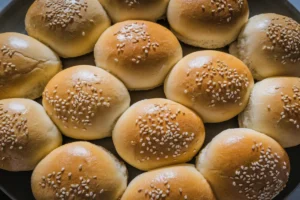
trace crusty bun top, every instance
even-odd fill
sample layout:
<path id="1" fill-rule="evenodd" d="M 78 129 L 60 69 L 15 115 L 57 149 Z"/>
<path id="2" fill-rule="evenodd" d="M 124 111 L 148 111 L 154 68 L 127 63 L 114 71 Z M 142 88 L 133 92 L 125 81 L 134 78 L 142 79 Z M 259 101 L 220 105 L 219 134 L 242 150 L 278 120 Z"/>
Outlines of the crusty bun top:
<path id="1" fill-rule="evenodd" d="M 231 200 L 235 199 L 244 200 L 250 199 L 265 200 L 271 200 L 284 188 L 289 178 L 290 166 L 289 157 L 283 148 L 273 139 L 265 135 L 250 129 L 229 129 L 222 132 L 218 135 L 203 149 L 196 162 L 197 168 L 209 182 L 215 194 L 218 199 Z"/>
<path id="2" fill-rule="evenodd" d="M 0 168 L 11 171 L 26 171 L 33 170 L 40 160 L 46 156 L 51 151 L 61 145 L 62 141 L 61 134 L 54 124 L 50 119 L 41 105 L 34 101 L 28 99 L 15 98 L 11 99 L 0 100 L 0 154 Z"/>
<path id="3" fill-rule="evenodd" d="M 53 151 L 39 163 L 32 174 L 31 185 L 34 196 L 37 200 L 64 199 L 93 199 L 118 200 L 121 196 L 126 188 L 127 184 L 127 171 L 125 165 L 121 163 L 109 152 L 105 149 L 87 142 L 74 142 L 62 146 Z"/>
<path id="4" fill-rule="evenodd" d="M 228 120 L 241 112 L 247 104 L 254 81 L 250 71 L 244 63 L 232 55 L 217 51 L 197 51 L 186 56 L 176 64 L 165 81 L 164 90 L 167 97 L 168 98 L 183 104 L 195 110 L 202 118 L 206 122 L 218 122 Z"/>
<path id="5" fill-rule="evenodd" d="M 193 165 L 187 164 L 182 164 L 184 165 L 179 165 L 162 168 L 144 173 L 138 176 L 132 180 L 124 194 L 120 200 L 155 200 L 153 199 L 160 200 L 215 200 L 213 193 L 208 183 L 203 177 L 196 169 Z"/>
<path id="6" fill-rule="evenodd" d="M 183 163 L 191 160 L 201 147 L 203 143 L 205 136 L 204 126 L 201 119 L 193 112 L 189 109 L 175 102 L 165 99 L 150 99 L 140 101 L 131 106 L 120 118 L 117 122 L 113 132 L 113 141 L 116 149 L 120 156 L 130 164 L 139 169 L 144 170 L 148 170 L 172 164 Z"/>
<path id="7" fill-rule="evenodd" d="M 182 58 L 182 50 L 179 42 L 175 36 L 166 28 L 158 24 L 152 22 L 137 20 L 131 20 L 129 21 L 121 22 L 114 25 L 107 29 L 100 37 L 95 47 L 95 61 L 97 66 L 107 70 L 121 79 L 128 88 L 133 90 L 138 89 L 150 89 L 161 85 L 170 69 Z"/>
<path id="8" fill-rule="evenodd" d="M 100 0 L 100 2 L 106 10 L 108 13 L 113 22 L 117 22 L 122 21 L 136 19 L 152 21 L 155 21 L 163 17 L 166 11 L 169 1 L 170 0 L 115 0 Z"/>
<path id="9" fill-rule="evenodd" d="M 266 134 L 278 141 L 282 146 L 287 147 L 295 146 L 300 144 L 300 78 L 294 77 L 275 77 L 265 79 L 255 84 L 247 107 L 239 116 L 239 123 L 241 127 L 253 129 Z"/>
<path id="10" fill-rule="evenodd" d="M 253 74 L 256 79 L 261 80 L 268 77 L 277 76 L 300 76 L 300 71 L 299 67 L 300 61 L 300 24 L 288 17 L 271 13 L 262 14 L 252 17 L 241 32 L 236 44 L 235 42 L 230 49 L 231 53 L 235 55 L 245 62 L 252 71 Z"/>
<path id="11" fill-rule="evenodd" d="M 47 85 L 43 94 L 43 105 L 52 119 L 65 135 L 75 138 L 82 139 L 98 139 L 110 136 L 114 124 L 118 117 L 129 107 L 130 101 L 130 96 L 125 86 L 116 78 L 101 68 L 85 65 L 79 65 L 64 70 L 56 75 Z"/>
<path id="12" fill-rule="evenodd" d="M 105 29 L 110 26 L 110 21 L 105 11 L 98 0 L 36 0 L 28 10 L 25 21 L 26 29 L 29 35 L 39 40 L 48 45 L 58 53 L 62 57 L 76 57 L 91 52 L 98 38 Z"/>
<path id="13" fill-rule="evenodd" d="M 40 97 L 45 86 L 52 77 L 61 70 L 61 62 L 57 55 L 48 47 L 35 39 L 23 34 L 9 32 L 0 34 L 0 99 L 11 98 L 27 98 L 34 99 Z"/>
<path id="14" fill-rule="evenodd" d="M 22 76 L 22 74 L 26 74 L 30 72 L 36 68 L 40 66 L 40 62 L 46 62 L 55 64 L 60 65 L 60 61 L 56 54 L 50 49 L 46 46 L 35 39 L 23 34 L 15 33 L 12 32 L 8 33 L 1 33 L 0 36 L 0 83 L 3 84 L 9 81 L 13 80 Z"/>
<path id="15" fill-rule="evenodd" d="M 194 0 L 190 1 L 182 0 L 170 0 L 167 13 L 168 20 L 172 29 L 179 38 L 184 42 L 194 46 L 200 46 L 206 48 L 220 48 L 225 46 L 235 40 L 241 28 L 247 22 L 249 15 L 248 0 Z"/>

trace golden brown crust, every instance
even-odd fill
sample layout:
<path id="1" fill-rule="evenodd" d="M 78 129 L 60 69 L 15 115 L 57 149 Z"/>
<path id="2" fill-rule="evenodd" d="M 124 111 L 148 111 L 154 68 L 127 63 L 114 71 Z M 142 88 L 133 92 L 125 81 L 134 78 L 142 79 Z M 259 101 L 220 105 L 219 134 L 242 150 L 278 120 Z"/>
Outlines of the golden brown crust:
<path id="1" fill-rule="evenodd" d="M 164 90 L 167 98 L 173 100 L 193 109 L 200 115 L 205 122 L 221 122 L 232 118 L 241 112 L 246 106 L 254 83 L 253 78 L 248 68 L 241 61 L 230 55 L 222 52 L 214 51 L 201 51 L 190 54 L 177 63 L 168 76 L 165 81 Z"/>
<path id="2" fill-rule="evenodd" d="M 278 77 L 274 78 L 268 78 L 260 82 L 256 83 L 252 91 L 248 106 L 246 108 L 239 116 L 239 121 L 240 127 L 253 129 L 260 132 L 264 133 L 273 138 L 285 147 L 292 147 L 300 144 L 300 137 L 299 133 L 300 129 L 300 78 L 288 77 Z"/>
<path id="3" fill-rule="evenodd" d="M 120 22 L 107 29 L 100 37 L 95 47 L 95 59 L 96 65 L 109 71 L 121 79 L 129 90 L 142 90 L 154 88 L 162 84 L 165 77 L 169 71 L 182 57 L 182 50 L 180 44 L 174 35 L 169 30 L 162 26 L 152 22 L 136 20 L 132 20 L 130 21 Z"/>
<path id="4" fill-rule="evenodd" d="M 231 53 L 235 55 L 248 65 L 254 75 L 254 79 L 261 80 L 268 77 L 279 76 L 300 76 L 300 70 L 299 66 L 300 60 L 300 25 L 292 19 L 281 15 L 270 13 L 262 14 L 252 17 L 246 25 L 240 34 L 238 40 L 234 45 L 235 47 L 231 49 Z"/>
<path id="5" fill-rule="evenodd" d="M 119 161 L 109 152 L 103 148 L 87 142 L 75 142 L 73 143 L 67 144 L 55 150 L 39 163 L 32 174 L 31 183 L 32 190 L 34 195 L 37 200 L 41 200 L 45 199 L 49 200 L 60 199 L 95 199 L 116 200 L 120 198 L 127 186 L 127 170 L 124 164 Z"/>
<path id="6" fill-rule="evenodd" d="M 59 58 L 53 51 L 43 44 L 31 37 L 17 33 L 9 32 L 9 33 L 0 33 L 0 99 L 21 97 L 33 99 L 40 97 L 44 88 L 49 80 L 57 73 L 60 71 L 62 66 Z"/>
<path id="7" fill-rule="evenodd" d="M 284 187 L 288 180 L 290 169 L 290 164 L 288 156 L 284 149 L 273 139 L 261 133 L 248 129 L 229 129 L 222 132 L 214 138 L 200 154 L 196 162 L 196 168 L 200 171 L 210 184 L 217 198 L 227 200 L 237 199 L 242 200 L 254 199 L 263 200 L 272 200 Z"/>
<path id="8" fill-rule="evenodd" d="M 10 99 L 0 100 L 0 124 L 1 122 L 0 131 L 0 168 L 9 171 L 28 171 L 34 169 L 38 162 L 54 149 L 62 144 L 62 138 L 59 131 L 47 115 L 42 106 L 31 100 L 14 98 L 16 99 Z"/>
<path id="9" fill-rule="evenodd" d="M 164 16 L 166 11 L 169 0 L 150 0 L 152 1 L 146 0 L 112 0 L 114 1 L 108 0 L 100 0 L 100 2 L 108 13 L 113 22 L 118 22 L 122 21 L 135 19 L 151 21 L 155 21 Z"/>
<path id="10" fill-rule="evenodd" d="M 130 164 L 135 167 L 142 170 L 148 170 L 172 164 L 183 163 L 192 159 L 194 155 L 198 152 L 202 145 L 205 137 L 205 133 L 204 126 L 201 119 L 193 112 L 187 108 L 181 105 L 166 99 L 150 99 L 141 101 L 133 105 L 119 118 L 113 131 L 113 141 L 116 149 L 119 155 Z"/>
<path id="11" fill-rule="evenodd" d="M 179 165 L 162 168 L 144 173 L 138 176 L 133 180 L 131 182 L 121 199 L 122 200 L 149 200 L 154 193 L 156 199 L 173 200 L 215 200 L 213 193 L 209 185 L 202 175 L 198 172 L 194 166 L 189 164 L 185 164 L 183 165 Z"/>
<path id="12" fill-rule="evenodd" d="M 220 48 L 226 46 L 236 39 L 243 25 L 247 22 L 249 15 L 249 10 L 247 0 L 196 0 L 192 1 L 176 0 L 170 0 L 167 13 L 168 20 L 172 29 L 179 38 L 181 40 L 191 45 L 206 48 Z"/>
<path id="13" fill-rule="evenodd" d="M 32 5 L 28 11 L 25 19 L 26 29 L 29 35 L 36 38 L 49 46 L 53 49 L 62 57 L 76 57 L 91 52 L 97 40 L 104 30 L 110 26 L 110 20 L 98 0 L 76 0 L 72 1 L 58 0 L 37 0 Z"/>
<path id="14" fill-rule="evenodd" d="M 43 105 L 47 112 L 55 123 L 65 135 L 73 138 L 90 140 L 93 139 L 98 139 L 111 136 L 111 132 L 114 124 L 118 117 L 129 107 L 130 101 L 130 97 L 128 92 L 124 85 L 116 78 L 102 69 L 93 66 L 79 65 L 64 70 L 56 75 L 47 85 L 43 94 Z"/>

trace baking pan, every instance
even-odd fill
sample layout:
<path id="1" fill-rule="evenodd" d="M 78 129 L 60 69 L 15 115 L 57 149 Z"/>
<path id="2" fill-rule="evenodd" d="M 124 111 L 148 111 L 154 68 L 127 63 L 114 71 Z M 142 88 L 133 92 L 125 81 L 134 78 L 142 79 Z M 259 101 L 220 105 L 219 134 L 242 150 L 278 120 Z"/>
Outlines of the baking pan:
<path id="1" fill-rule="evenodd" d="M 0 188 L 9 198 L 17 200 L 29 200 L 34 199 L 31 191 L 30 182 L 31 172 L 18 172 L 16 173 L 0 170 Z M 14 32 L 25 33 L 24 20 L 27 10 L 34 0 L 15 0 L 0 13 L 0 33 L 5 32 Z M 271 13 L 269 12 L 285 15 L 291 17 L 300 23 L 300 12 L 292 6 L 287 0 L 248 0 L 250 7 L 251 16 L 262 13 Z M 289 181 L 285 189 L 276 198 L 276 200 L 288 199 L 289 200 L 300 200 L 300 189 L 296 189 L 300 181 L 300 146 L 287 149 L 291 163 L 291 173 Z M 217 134 L 226 129 L 238 127 L 237 118 L 218 124 L 205 124 L 206 132 L 206 136 L 205 145 Z M 164 97 L 163 88 L 160 87 L 153 90 L 141 92 L 131 92 L 131 104 L 143 99 L 158 97 Z M 65 68 L 75 65 L 83 64 L 94 65 L 94 61 L 93 54 L 89 54 L 84 56 L 73 59 L 62 59 L 64 67 Z M 105 139 L 92 141 L 90 142 L 104 147 L 116 155 L 121 159 L 117 154 L 110 137 Z M 129 181 L 142 172 L 128 165 L 127 165 L 129 173 Z M 182 44 L 184 55 L 186 55 L 190 53 L 201 49 Z M 75 140 L 65 137 L 64 138 L 64 143 L 75 141 Z M 158 22 L 166 26 L 167 26 L 167 22 L 165 21 Z M 221 51 L 227 52 L 229 48 L 222 48 Z M 3 200 L 7 197 L 0 196 L 0 200 Z M 40 102 L 42 100 L 39 99 L 36 101 Z M 190 163 L 194 163 L 193 159 Z"/>

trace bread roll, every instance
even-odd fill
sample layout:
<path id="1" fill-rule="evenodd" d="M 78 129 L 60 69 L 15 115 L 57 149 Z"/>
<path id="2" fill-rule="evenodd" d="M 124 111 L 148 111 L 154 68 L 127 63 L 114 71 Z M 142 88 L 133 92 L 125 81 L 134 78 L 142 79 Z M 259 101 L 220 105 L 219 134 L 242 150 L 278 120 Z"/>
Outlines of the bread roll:
<path id="1" fill-rule="evenodd" d="M 265 135 L 250 129 L 229 129 L 222 132 L 213 139 L 201 152 L 196 162 L 196 167 L 208 181 L 217 199 L 222 200 L 247 200 L 251 199 L 260 200 L 270 200 L 277 196 L 281 190 L 285 187 L 289 177 L 290 167 L 289 157 L 283 148 L 273 139 Z"/>
<path id="2" fill-rule="evenodd" d="M 110 20 L 98 0 L 50 0 L 52 1 L 44 0 L 36 0 L 31 6 L 26 15 L 25 23 L 26 29 L 29 35 L 48 45 L 62 57 L 67 58 L 80 56 L 92 52 L 95 44 L 97 40 L 104 30 L 110 26 Z"/>
<path id="3" fill-rule="evenodd" d="M 230 46 L 230 53 L 236 56 L 244 62 L 250 69 L 255 79 L 260 80 L 268 77 L 281 76 L 300 76 L 300 67 L 299 69 L 300 61 L 300 25 L 292 19 L 281 15 L 269 13 L 267 14 L 262 14 L 252 17 L 241 32 L 237 41 Z"/>
<path id="4" fill-rule="evenodd" d="M 202 146 L 205 136 L 204 126 L 201 119 L 193 112 L 187 108 L 177 103 L 164 99 L 150 99 L 137 102 L 133 105 L 119 118 L 113 131 L 113 141 L 118 154 L 129 164 L 141 170 L 145 171 L 172 164 L 185 163 L 193 158 Z"/>
<path id="5" fill-rule="evenodd" d="M 0 131 L 0 169 L 11 171 L 29 171 L 34 169 L 38 162 L 54 149 L 62 144 L 62 138 L 60 133 L 48 116 L 41 105 L 34 101 L 27 99 L 16 98 L 12 99 L 0 100 L 0 124 L 1 122 Z"/>
<path id="6" fill-rule="evenodd" d="M 225 46 L 236 40 L 240 31 L 245 23 L 248 21 L 249 11 L 247 0 L 193 0 L 189 1 L 183 0 L 170 0 L 167 13 L 167 17 L 172 30 L 177 37 L 183 42 L 193 46 L 205 48 L 220 48 Z"/>
<path id="7" fill-rule="evenodd" d="M 240 127 L 249 128 L 264 133 L 278 141 L 283 147 L 292 147 L 300 144 L 300 78 L 284 77 L 277 77 L 275 78 L 268 78 L 260 82 L 256 83 L 253 90 L 247 107 L 239 116 L 239 123 Z"/>
<path id="8" fill-rule="evenodd" d="M 168 72 L 182 57 L 182 50 L 180 44 L 174 35 L 166 28 L 158 24 L 145 21 L 134 20 L 118 23 L 109 28 L 101 35 L 95 47 L 95 59 L 96 65 L 112 73 L 122 80 L 128 89 L 133 90 L 145 90 L 154 88 L 162 84 Z"/>
<path id="9" fill-rule="evenodd" d="M 150 0 L 152 1 L 146 0 L 113 0 L 115 1 L 107 0 L 100 0 L 100 2 L 106 10 L 108 13 L 113 22 L 118 22 L 127 20 L 138 19 L 151 21 L 155 21 L 164 16 L 169 2 L 169 0 Z"/>
<path id="10" fill-rule="evenodd" d="M 25 35 L 17 33 L 9 32 L 9 33 L 0 33 L 0 99 L 11 98 L 24 98 L 35 99 L 41 96 L 44 89 L 47 83 L 54 75 L 60 71 L 62 66 L 59 58 L 52 50 L 35 39 Z"/>
<path id="11" fill-rule="evenodd" d="M 88 140 L 99 139 L 111 136 L 112 129 L 117 119 L 130 105 L 130 97 L 128 92 L 124 85 L 117 79 L 106 71 L 96 67 L 85 65 L 78 65 L 64 70 L 56 75 L 47 85 L 43 94 L 43 106 L 54 122 L 65 135 L 72 138 Z"/>
<path id="12" fill-rule="evenodd" d="M 127 186 L 127 170 L 124 164 L 119 161 L 118 159 L 105 149 L 87 142 L 73 142 L 56 149 L 40 162 L 33 172 L 31 180 L 31 185 L 33 194 L 36 200 L 75 199 L 117 200 L 120 198 Z"/>
<path id="13" fill-rule="evenodd" d="M 190 165 L 180 165 L 163 168 L 144 173 L 138 176 L 133 180 L 132 180 L 124 194 L 120 200 L 144 200 L 155 199 L 162 200 L 160 199 L 169 200 L 215 200 L 214 195 L 209 185 L 202 175 L 198 172 L 194 166 L 189 164 Z"/>
<path id="14" fill-rule="evenodd" d="M 215 123 L 225 121 L 230 119 L 239 114 L 246 106 L 254 83 L 253 78 L 248 68 L 238 59 L 226 53 L 215 51 L 199 51 L 188 55 L 176 64 L 165 81 L 164 90 L 167 98 L 180 103 L 196 111 L 206 123 Z"/>

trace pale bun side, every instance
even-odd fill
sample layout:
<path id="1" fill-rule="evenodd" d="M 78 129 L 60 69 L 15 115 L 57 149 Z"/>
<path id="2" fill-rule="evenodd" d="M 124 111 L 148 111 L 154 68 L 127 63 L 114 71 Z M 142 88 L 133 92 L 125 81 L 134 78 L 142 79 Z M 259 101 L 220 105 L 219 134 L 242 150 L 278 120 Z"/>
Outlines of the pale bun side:
<path id="1" fill-rule="evenodd" d="M 292 147 L 300 144 L 300 78 L 292 77 L 275 77 L 265 79 L 255 84 L 247 107 L 239 116 L 239 123 L 240 127 L 253 129 L 269 136 L 273 138 L 277 141 L 284 147 Z"/>
<path id="2" fill-rule="evenodd" d="M 127 163 L 141 170 L 147 171 L 153 169 L 174 164 L 184 163 L 190 161 L 197 153 L 204 142 L 205 134 L 204 126 L 201 118 L 189 109 L 179 104 L 169 100 L 157 98 L 139 101 L 126 110 L 118 120 L 113 131 L 113 142 L 118 153 Z"/>
<path id="3" fill-rule="evenodd" d="M 218 1 L 204 0 L 198 1 L 170 0 L 167 12 L 167 17 L 172 30 L 177 37 L 183 42 L 190 45 L 198 47 L 214 49 L 223 47 L 234 41 L 237 37 L 244 24 L 248 21 L 249 11 L 247 0 L 243 0 L 235 1 L 237 0 Z"/>
<path id="4" fill-rule="evenodd" d="M 48 45 L 62 57 L 66 58 L 71 57 L 77 57 L 92 52 L 95 44 L 97 40 L 104 30 L 110 26 L 110 20 L 98 0 L 63 1 L 59 0 L 52 0 L 51 2 L 47 0 L 38 0 L 33 3 L 27 12 L 25 22 L 26 30 L 29 35 Z"/>
<path id="5" fill-rule="evenodd" d="M 129 185 L 121 199 L 122 200 L 147 200 L 153 197 L 157 199 L 173 200 L 177 200 L 181 199 L 185 200 L 215 200 L 214 195 L 208 183 L 200 173 L 196 169 L 194 165 L 188 164 L 182 164 L 158 169 L 141 174 L 131 181 Z"/>
<path id="6" fill-rule="evenodd" d="M 182 57 L 182 49 L 180 43 L 170 30 L 158 24 L 152 22 L 139 20 L 128 20 L 130 21 L 121 22 L 114 25 L 107 29 L 101 36 L 96 44 L 94 53 L 96 65 L 108 71 L 113 74 L 121 80 L 129 90 L 148 90 L 157 87 L 162 84 L 169 71 Z"/>
<path id="7" fill-rule="evenodd" d="M 300 62 L 300 24 L 288 17 L 272 13 L 258 14 L 250 19 L 241 32 L 236 42 L 230 46 L 230 53 L 242 60 L 250 69 L 255 79 L 260 80 L 270 77 L 279 76 L 300 76 L 300 70 L 299 66 Z"/>
<path id="8" fill-rule="evenodd" d="M 223 122 L 234 117 L 244 110 L 248 102 L 249 96 L 254 84 L 254 81 L 250 71 L 243 62 L 231 55 L 223 52 L 206 50 L 192 53 L 186 56 L 177 63 L 171 71 L 165 81 L 164 87 L 164 91 L 167 98 L 182 104 L 192 109 L 200 115 L 204 122 L 211 123 Z"/>
<path id="9" fill-rule="evenodd" d="M 0 168 L 9 171 L 28 171 L 33 170 L 40 161 L 42 159 L 53 150 L 62 144 L 62 138 L 59 131 L 50 119 L 41 105 L 34 101 L 28 99 L 14 98 L 10 99 L 0 100 L 0 121 L 1 125 L 0 130 L 1 134 L 0 135 Z"/>
<path id="10" fill-rule="evenodd" d="M 116 0 L 112 1 L 108 0 L 100 0 L 100 2 L 105 9 L 112 20 L 114 22 L 118 22 L 128 20 L 139 20 L 156 21 L 159 19 L 164 17 L 169 1 L 169 0 L 130 0 L 125 1 L 123 0 Z"/>
<path id="11" fill-rule="evenodd" d="M 45 86 L 52 77 L 61 70 L 62 66 L 61 62 L 57 55 L 50 49 L 46 46 L 35 39 L 23 34 L 10 32 L 0 34 L 0 99 L 13 98 L 24 98 L 35 99 L 41 96 Z"/>
<path id="12" fill-rule="evenodd" d="M 34 197 L 38 200 L 50 200 L 59 198 L 62 199 L 94 199 L 117 200 L 121 197 L 127 186 L 127 171 L 126 166 L 122 163 L 112 154 L 102 147 L 86 142 L 74 142 L 61 146 L 53 151 L 39 163 L 33 172 L 31 179 L 31 186 Z"/>
<path id="13" fill-rule="evenodd" d="M 43 105 L 48 114 L 64 135 L 73 138 L 87 140 L 99 139 L 111 136 L 112 129 L 117 119 L 130 105 L 130 96 L 124 84 L 112 75 L 100 68 L 86 65 L 79 65 L 64 70 L 51 79 L 47 85 L 43 94 Z"/>
<path id="14" fill-rule="evenodd" d="M 254 199 L 271 200 L 281 192 L 289 179 L 290 167 L 289 157 L 283 148 L 273 139 L 263 134 L 250 129 L 228 129 L 217 135 L 201 152 L 197 158 L 196 163 L 196 168 L 199 170 L 209 183 L 217 198 L 217 199 L 228 200 L 238 199 L 241 200 Z"/>

